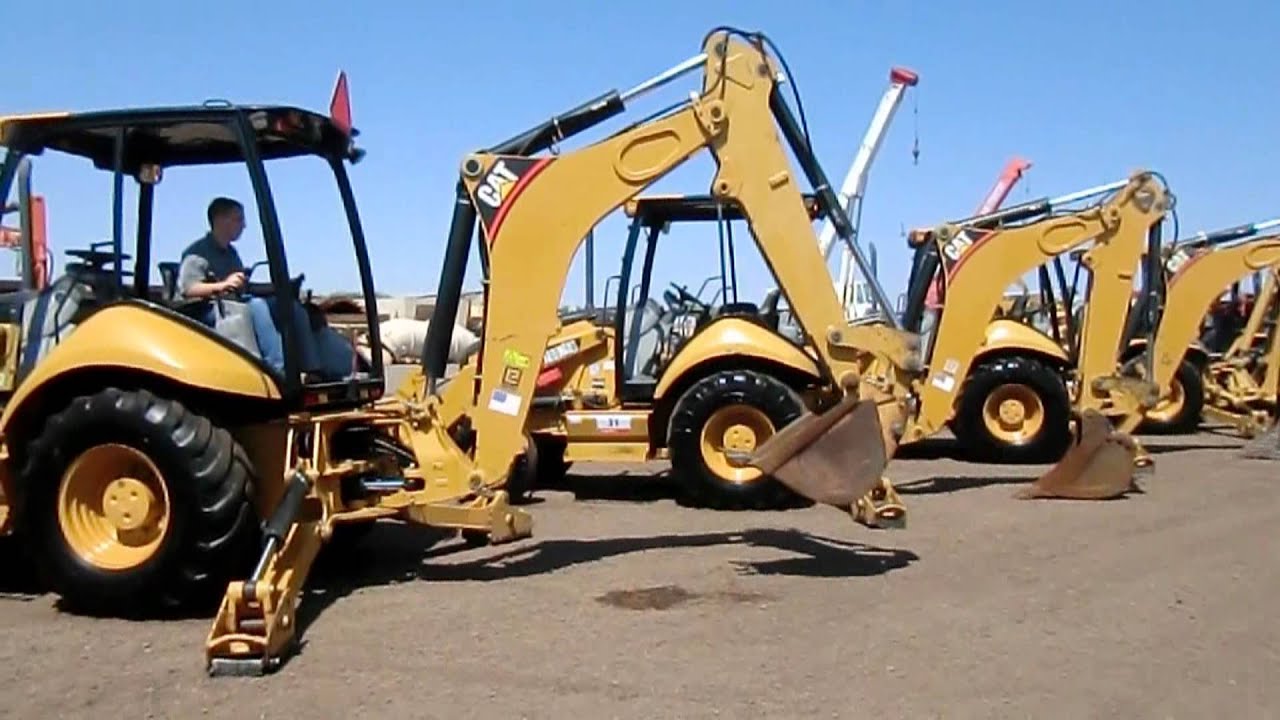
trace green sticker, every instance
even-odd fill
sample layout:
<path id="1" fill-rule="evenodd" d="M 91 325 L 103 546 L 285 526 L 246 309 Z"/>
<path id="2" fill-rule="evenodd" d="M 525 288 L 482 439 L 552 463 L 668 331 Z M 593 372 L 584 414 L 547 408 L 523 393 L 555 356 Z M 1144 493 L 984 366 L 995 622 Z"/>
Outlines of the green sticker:
<path id="1" fill-rule="evenodd" d="M 503 357 L 504 361 L 504 365 L 522 369 L 527 369 L 530 364 L 530 357 L 512 349 L 505 349 Z"/>

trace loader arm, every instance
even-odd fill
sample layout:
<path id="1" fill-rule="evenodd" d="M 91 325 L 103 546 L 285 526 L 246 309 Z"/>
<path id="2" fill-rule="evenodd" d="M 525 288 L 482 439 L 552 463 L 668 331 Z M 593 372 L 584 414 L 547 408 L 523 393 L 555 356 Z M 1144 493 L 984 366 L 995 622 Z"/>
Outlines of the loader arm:
<path id="1" fill-rule="evenodd" d="M 704 147 L 711 151 L 717 166 L 711 194 L 740 207 L 761 251 L 802 327 L 814 337 L 820 368 L 832 385 L 858 389 L 857 399 L 873 399 L 881 429 L 873 435 L 891 444 L 890 432 L 904 412 L 907 383 L 898 376 L 915 362 L 913 336 L 890 328 L 851 328 L 845 323 L 842 308 L 830 283 L 813 283 L 811 278 L 828 276 L 800 185 L 778 136 L 780 128 L 825 210 L 846 242 L 851 238 L 851 225 L 779 91 L 775 61 L 756 46 L 718 32 L 706 38 L 703 92 L 664 118 L 640 124 L 586 147 L 549 157 L 483 152 L 471 155 L 463 162 L 462 181 L 468 199 L 478 211 L 489 268 L 484 342 L 477 364 L 478 383 L 467 413 L 476 432 L 475 477 L 479 485 L 500 486 L 522 447 L 522 436 L 543 351 L 558 326 L 556 309 L 573 255 L 591 227 Z M 868 474 L 878 475 L 892 450 L 877 445 Z M 858 382 L 868 373 L 879 374 L 875 382 Z"/>
<path id="2" fill-rule="evenodd" d="M 1201 323 L 1213 302 L 1230 283 L 1248 274 L 1280 264 L 1280 234 L 1250 240 L 1234 246 L 1202 250 L 1183 263 L 1168 281 L 1166 303 L 1156 335 L 1153 357 L 1154 367 L 1153 381 L 1163 395 L 1170 391 L 1173 378 L 1188 348 L 1198 335 Z"/>
<path id="3" fill-rule="evenodd" d="M 1163 191 L 1149 172 L 1137 172 L 1108 200 L 1074 213 L 1049 217 L 1022 225 L 986 230 L 982 218 L 965 225 L 945 225 L 933 231 L 946 278 L 947 295 L 965 304 L 957 311 L 944 308 L 929 355 L 929 374 L 919 390 L 919 415 L 909 433 L 912 438 L 926 437 L 940 430 L 950 417 L 956 394 L 982 346 L 992 314 L 1010 284 L 1052 259 L 1094 239 L 1094 266 L 1113 270 L 1122 281 L 1130 283 L 1151 224 L 1161 218 Z M 1124 322 L 1121 316 L 1115 327 L 1103 328 L 1118 340 Z M 1108 371 L 1114 371 L 1115 359 L 1112 355 Z M 1124 298 L 1127 303 L 1129 285 L 1125 285 Z M 1016 213 L 1020 205 L 1003 212 Z M 1131 256 L 1127 266 L 1119 262 Z M 1050 207 L 1056 201 L 1044 201 Z"/>

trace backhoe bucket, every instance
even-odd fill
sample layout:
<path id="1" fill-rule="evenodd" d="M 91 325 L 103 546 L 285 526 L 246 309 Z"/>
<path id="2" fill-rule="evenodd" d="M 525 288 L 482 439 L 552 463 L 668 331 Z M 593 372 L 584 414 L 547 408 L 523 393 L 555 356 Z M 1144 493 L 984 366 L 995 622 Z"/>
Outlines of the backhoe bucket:
<path id="1" fill-rule="evenodd" d="M 849 511 L 857 501 L 881 485 L 881 475 L 889 461 L 875 403 L 860 401 L 856 395 L 847 394 L 836 406 L 821 414 L 806 413 L 774 435 L 757 449 L 748 462 L 766 475 L 770 475 L 798 494 L 815 502 L 834 506 Z"/>
<path id="2" fill-rule="evenodd" d="M 1112 499 L 1138 489 L 1135 479 L 1135 467 L 1139 452 L 1137 444 L 1127 433 L 1115 431 L 1106 417 L 1094 410 L 1086 410 L 1082 415 L 1076 440 L 1056 465 L 1030 485 L 1019 489 L 1013 496 L 1020 499 L 1051 498 L 1094 500 Z"/>

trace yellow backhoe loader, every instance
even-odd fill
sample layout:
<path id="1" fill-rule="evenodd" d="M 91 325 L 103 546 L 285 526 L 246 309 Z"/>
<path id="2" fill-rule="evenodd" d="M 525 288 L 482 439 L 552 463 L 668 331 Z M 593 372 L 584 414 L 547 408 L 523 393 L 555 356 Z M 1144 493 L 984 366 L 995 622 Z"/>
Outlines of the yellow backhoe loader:
<path id="1" fill-rule="evenodd" d="M 229 576 L 248 575 L 228 583 L 205 646 L 210 673 L 260 673 L 277 668 L 297 642 L 296 608 L 312 561 L 338 526 L 384 518 L 486 534 L 496 543 L 531 534 L 530 516 L 508 504 L 504 484 L 527 461 L 525 427 L 544 351 L 559 325 L 556 308 L 574 251 L 592 226 L 698 151 L 708 148 L 718 164 L 711 194 L 742 209 L 779 278 L 820 277 L 821 256 L 773 251 L 812 232 L 809 216 L 778 131 L 794 154 L 820 205 L 848 239 L 848 222 L 814 156 L 806 132 L 781 95 L 779 63 L 766 37 L 721 27 L 704 37 L 702 53 L 626 93 L 611 92 L 463 161 L 438 301 L 423 352 L 424 371 L 395 397 L 379 398 L 383 383 L 374 286 L 346 163 L 359 159 L 345 93 L 338 94 L 327 117 L 298 108 L 207 103 L 203 106 L 4 118 L 0 141 L 7 149 L 0 185 L 6 195 L 20 158 L 52 151 L 84 157 L 114 175 L 112 249 L 79 253 L 82 264 L 25 303 L 10 330 L 25 342 L 0 422 L 4 487 L 20 537 L 68 602 L 127 610 L 200 600 Z M 828 281 L 819 294 L 795 283 L 788 299 L 809 335 L 826 384 L 811 408 L 743 460 L 812 500 L 853 514 L 855 504 L 878 487 L 901 430 L 919 360 L 914 336 L 885 326 L 848 324 Z M 266 364 L 234 322 L 207 327 L 185 304 L 157 298 L 150 288 L 152 207 L 165 169 L 227 163 L 246 166 L 261 223 L 276 324 L 287 348 L 283 371 Z M 314 378 L 299 352 L 302 333 L 281 309 L 298 298 L 301 279 L 291 278 L 267 167 L 284 157 L 321 159 L 337 184 L 355 252 L 369 325 L 370 362 L 338 375 Z M 470 243 L 478 221 L 488 270 L 483 343 L 474 366 L 446 383 L 443 373 Z M 580 148 L 533 155 L 621 113 L 631 98 L 702 68 L 702 89 L 666 113 Z M 124 178 L 138 181 L 136 258 L 123 252 Z"/>
<path id="2" fill-rule="evenodd" d="M 1154 401 L 1150 388 L 1118 374 L 1126 315 L 1113 309 L 1126 306 L 1145 250 L 1158 246 L 1161 223 L 1173 199 L 1156 173 L 1137 173 L 1126 183 L 1115 183 L 1054 199 L 1035 201 L 933 231 L 913 231 L 910 240 L 916 248 L 904 318 L 907 330 L 924 329 L 929 378 L 920 390 L 918 410 L 904 432 L 903 444 L 928 438 L 949 424 L 965 448 L 985 459 L 1007 462 L 1042 462 L 1059 460 L 1070 444 L 1069 418 L 1090 411 L 1123 419 Z M 1080 261 L 1091 277 L 1084 312 L 1068 351 L 1061 339 L 1020 321 L 973 310 L 998 303 L 1006 287 L 1070 252 L 1080 252 Z M 946 281 L 945 299 L 937 319 L 925 315 L 924 296 L 939 271 Z M 1108 196 L 1083 210 L 1064 211 L 1063 206 L 1099 195 Z M 1133 450 L 1141 466 L 1149 462 L 1137 446 Z M 1100 487 L 1117 487 L 1099 477 Z"/>
<path id="3" fill-rule="evenodd" d="M 507 506 L 502 490 L 478 490 L 447 433 L 402 403 L 378 404 L 384 386 L 372 275 L 346 165 L 360 159 L 342 81 L 328 116 L 289 106 L 239 106 L 219 102 L 190 106 L 0 117 L 0 197 L 7 197 L 23 167 L 47 152 L 83 158 L 112 176 L 110 246 L 67 250 L 73 260 L 49 286 L 6 295 L 0 333 L 5 342 L 0 445 L 3 532 L 14 534 L 47 582 L 69 608 L 143 617 L 175 607 L 213 607 L 226 594 L 209 646 L 209 659 L 228 660 L 232 669 L 269 669 L 293 636 L 294 602 L 321 541 L 344 528 L 388 515 L 442 527 L 484 531 L 496 542 L 530 533 L 529 515 Z M 312 158 L 335 182 L 348 226 L 368 318 L 371 362 L 343 371 L 304 365 L 302 333 L 314 330 L 321 316 L 309 313 L 301 326 L 282 317 L 284 306 L 299 302 L 303 276 L 291 278 L 267 169 L 294 158 Z M 165 175 L 185 176 L 228 163 L 246 168 L 267 260 L 252 265 L 243 297 L 188 301 L 174 293 L 173 264 L 160 262 L 162 289 L 153 286 L 153 212 Z M 256 332 L 234 308 L 271 302 L 285 351 L 280 367 L 265 360 Z M 136 235 L 126 253 L 124 189 L 130 178 L 137 189 Z M 266 265 L 269 281 L 254 281 L 251 271 Z"/>
<path id="4" fill-rule="evenodd" d="M 1234 426 L 1248 437 L 1267 429 L 1275 405 L 1276 371 L 1269 363 L 1257 361 L 1253 340 L 1273 305 L 1269 297 L 1259 298 L 1243 333 L 1234 341 L 1226 359 L 1216 358 L 1197 344 L 1204 319 L 1217 299 L 1229 286 L 1253 274 L 1280 266 L 1280 234 L 1259 235 L 1280 225 L 1280 219 L 1219 230 L 1176 244 L 1163 257 L 1162 289 L 1143 300 L 1163 303 L 1153 345 L 1135 337 L 1123 359 L 1136 369 L 1152 347 L 1153 381 L 1161 393 L 1162 402 L 1148 413 L 1147 425 L 1154 419 L 1162 431 L 1189 431 L 1199 423 L 1201 413 Z M 1261 377 L 1256 380 L 1249 370 L 1261 370 Z M 1146 316 L 1140 308 L 1137 317 Z"/>
<path id="5" fill-rule="evenodd" d="M 611 276 L 605 287 L 618 280 L 616 305 L 564 315 L 544 354 L 527 429 L 535 447 L 537 472 L 514 477 L 507 487 L 515 501 L 526 496 L 535 477 L 540 484 L 552 483 L 575 461 L 641 462 L 669 456 L 687 498 L 705 507 L 762 509 L 791 506 L 799 499 L 790 489 L 730 457 L 742 457 L 813 404 L 813 389 L 826 382 L 814 361 L 814 351 L 780 333 L 777 307 L 784 289 L 774 287 L 761 304 L 739 301 L 733 225 L 746 219 L 740 206 L 713 196 L 649 196 L 628 202 L 624 208 L 632 220 L 619 275 Z M 665 309 L 657 300 L 652 276 L 659 235 L 670 231 L 671 225 L 717 223 L 721 274 L 707 278 L 697 293 L 674 283 L 664 293 Z M 890 74 L 890 83 L 839 192 L 847 215 L 860 208 L 868 172 L 903 92 L 918 81 L 914 73 L 897 67 Z M 884 502 L 856 516 L 871 525 L 901 524 L 904 509 L 896 502 Z M 828 220 L 818 244 L 822 259 L 835 247 L 836 227 Z M 702 295 L 714 281 L 724 302 L 704 301 Z M 810 194 L 805 199 L 811 221 L 820 214 L 817 198 Z M 841 265 L 847 276 L 851 262 L 865 262 L 845 249 Z M 771 253 L 810 252 L 789 242 Z M 851 282 L 847 277 L 838 292 L 849 295 Z M 850 310 L 850 297 L 837 298 Z"/>

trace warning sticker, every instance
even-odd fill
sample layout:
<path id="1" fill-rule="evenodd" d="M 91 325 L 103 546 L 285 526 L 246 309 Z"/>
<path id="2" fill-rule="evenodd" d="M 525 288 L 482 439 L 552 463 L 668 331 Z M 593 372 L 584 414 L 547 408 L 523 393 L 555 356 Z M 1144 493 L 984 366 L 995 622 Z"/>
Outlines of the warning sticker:
<path id="1" fill-rule="evenodd" d="M 512 416 L 517 416 L 521 406 L 522 400 L 519 395 L 500 389 L 494 389 L 488 403 L 488 409 Z"/>
<path id="2" fill-rule="evenodd" d="M 530 357 L 513 349 L 505 349 L 503 353 L 503 359 L 504 365 L 521 369 L 527 369 L 530 364 Z"/>

